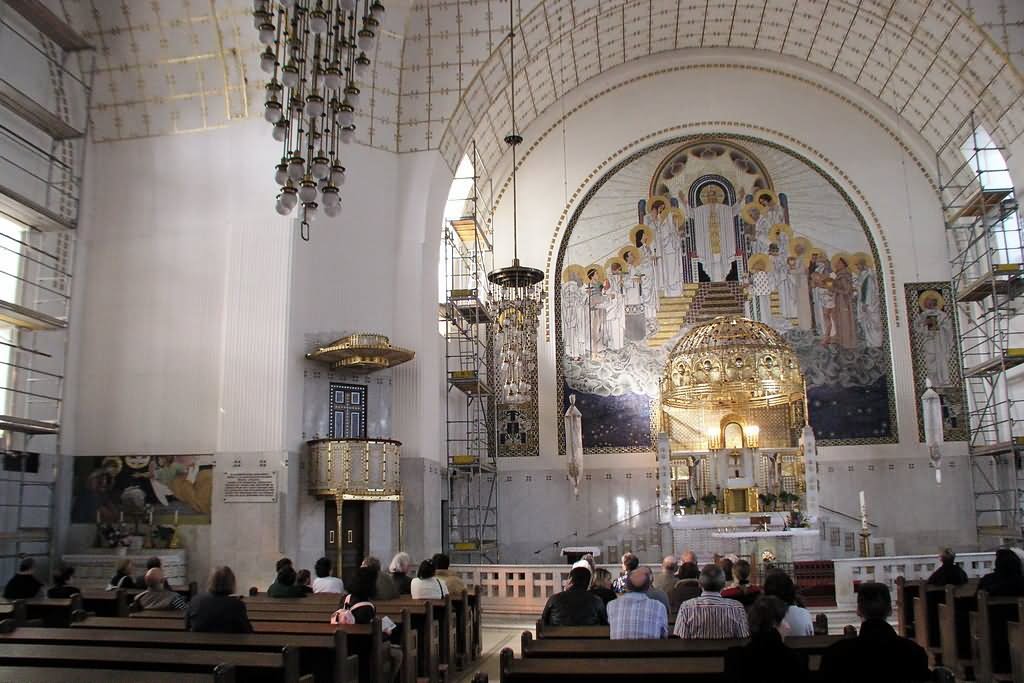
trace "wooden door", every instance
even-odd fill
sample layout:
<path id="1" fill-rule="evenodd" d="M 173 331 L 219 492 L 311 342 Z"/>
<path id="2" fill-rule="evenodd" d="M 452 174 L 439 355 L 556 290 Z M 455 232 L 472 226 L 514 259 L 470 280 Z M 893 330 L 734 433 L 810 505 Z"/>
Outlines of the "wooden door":
<path id="1" fill-rule="evenodd" d="M 356 570 L 367 555 L 366 538 L 366 528 L 367 518 L 365 501 L 343 501 L 342 520 L 341 554 L 342 558 L 342 570 L 339 574 L 347 586 L 354 577 Z"/>

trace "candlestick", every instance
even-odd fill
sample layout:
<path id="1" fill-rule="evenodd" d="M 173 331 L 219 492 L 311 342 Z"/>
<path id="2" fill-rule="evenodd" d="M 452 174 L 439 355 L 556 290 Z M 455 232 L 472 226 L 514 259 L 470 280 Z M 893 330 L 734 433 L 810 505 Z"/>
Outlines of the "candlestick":
<path id="1" fill-rule="evenodd" d="M 868 524 L 867 510 L 866 505 L 865 494 L 863 490 L 859 492 L 860 505 L 861 521 L 863 530 L 867 530 L 869 525 Z"/>
<path id="2" fill-rule="evenodd" d="M 123 509 L 121 512 L 120 510 L 119 521 L 121 523 L 125 522 L 124 521 L 124 514 Z"/>
<path id="3" fill-rule="evenodd" d="M 177 526 L 179 521 L 179 511 L 175 509 L 174 518 L 174 525 Z"/>

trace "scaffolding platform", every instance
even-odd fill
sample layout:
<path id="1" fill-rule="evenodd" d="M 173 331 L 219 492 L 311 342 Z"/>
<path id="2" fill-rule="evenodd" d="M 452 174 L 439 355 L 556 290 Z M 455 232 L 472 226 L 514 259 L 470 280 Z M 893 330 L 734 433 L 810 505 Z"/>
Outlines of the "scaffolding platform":
<path id="1" fill-rule="evenodd" d="M 485 380 L 479 377 L 472 371 L 453 371 L 449 373 L 449 381 L 450 385 L 471 396 L 488 396 L 493 393 Z"/>
<path id="2" fill-rule="evenodd" d="M 488 324 L 493 321 L 487 306 L 480 298 L 478 290 L 474 289 L 459 289 L 450 291 L 449 302 L 453 309 L 467 322 L 471 324 Z"/>
<path id="3" fill-rule="evenodd" d="M 963 205 L 950 206 L 951 214 L 948 220 L 953 223 L 967 217 L 982 217 L 992 209 L 1000 206 L 1005 199 L 1012 196 L 1014 190 L 1005 188 L 991 189 L 978 189 Z"/>
<path id="4" fill-rule="evenodd" d="M 964 378 L 972 378 L 989 376 L 1017 366 L 1024 363 L 1024 348 L 1011 348 L 1005 350 L 1001 357 L 991 359 L 964 369 Z"/>
<path id="5" fill-rule="evenodd" d="M 0 322 L 6 323 L 12 326 L 27 330 L 38 331 L 63 329 L 67 327 L 66 321 L 57 318 L 46 314 L 8 301 L 0 300 Z"/>
<path id="6" fill-rule="evenodd" d="M 965 286 L 957 295 L 957 302 L 979 302 L 995 295 L 1000 295 L 1011 298 L 1015 298 L 1024 292 L 1024 285 L 1018 280 L 1024 270 L 1020 264 L 1001 264 L 994 267 L 992 272 L 974 280 Z"/>

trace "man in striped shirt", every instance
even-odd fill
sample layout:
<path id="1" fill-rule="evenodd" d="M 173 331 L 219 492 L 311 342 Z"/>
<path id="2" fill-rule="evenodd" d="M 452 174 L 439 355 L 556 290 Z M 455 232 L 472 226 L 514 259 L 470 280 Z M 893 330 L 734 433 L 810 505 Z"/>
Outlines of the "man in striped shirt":
<path id="1" fill-rule="evenodd" d="M 701 596 L 683 602 L 678 610 L 674 633 L 679 637 L 685 639 L 723 639 L 746 638 L 750 635 L 746 612 L 741 604 L 735 600 L 721 597 L 720 593 L 725 584 L 725 578 L 723 570 L 715 564 L 707 564 L 701 571 L 699 579 L 702 590 Z"/>
<path id="2" fill-rule="evenodd" d="M 651 572 L 646 568 L 639 568 L 629 572 L 624 583 L 625 592 L 607 604 L 607 613 L 611 639 L 662 639 L 668 636 L 667 612 L 663 604 L 650 598 L 647 594 L 652 580 Z"/>

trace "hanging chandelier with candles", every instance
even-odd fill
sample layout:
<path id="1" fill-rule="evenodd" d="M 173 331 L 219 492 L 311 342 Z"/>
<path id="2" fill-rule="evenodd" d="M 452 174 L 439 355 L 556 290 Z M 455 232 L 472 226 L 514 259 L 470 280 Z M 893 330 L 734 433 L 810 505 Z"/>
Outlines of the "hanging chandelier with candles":
<path id="1" fill-rule="evenodd" d="M 510 56 L 511 118 L 512 132 L 503 139 L 511 150 L 512 170 L 511 174 L 512 196 L 513 259 L 511 265 L 494 270 L 488 274 L 488 280 L 496 286 L 492 291 L 490 307 L 501 340 L 500 361 L 500 400 L 508 405 L 529 401 L 530 392 L 528 359 L 533 355 L 527 352 L 527 344 L 536 344 L 535 335 L 546 292 L 543 286 L 544 275 L 541 270 L 521 265 L 517 251 L 516 147 L 524 140 L 517 132 L 516 118 L 515 83 L 516 76 L 515 57 L 514 3 L 509 3 L 510 30 L 508 35 Z"/>
<path id="2" fill-rule="evenodd" d="M 360 102 L 360 88 L 356 83 L 369 72 L 370 60 L 367 54 L 372 51 L 386 9 L 378 0 L 253 0 L 253 18 L 261 43 L 266 46 L 260 57 L 260 68 L 272 77 L 267 84 L 264 117 L 272 126 L 272 136 L 282 147 L 281 159 L 275 168 L 275 180 L 279 187 L 275 208 L 280 215 L 289 215 L 298 206 L 301 219 L 301 237 L 309 239 L 309 224 L 321 211 L 331 217 L 339 215 L 341 208 L 339 189 L 344 182 L 346 170 L 341 161 L 341 146 L 353 141 L 355 133 L 354 114 Z"/>

